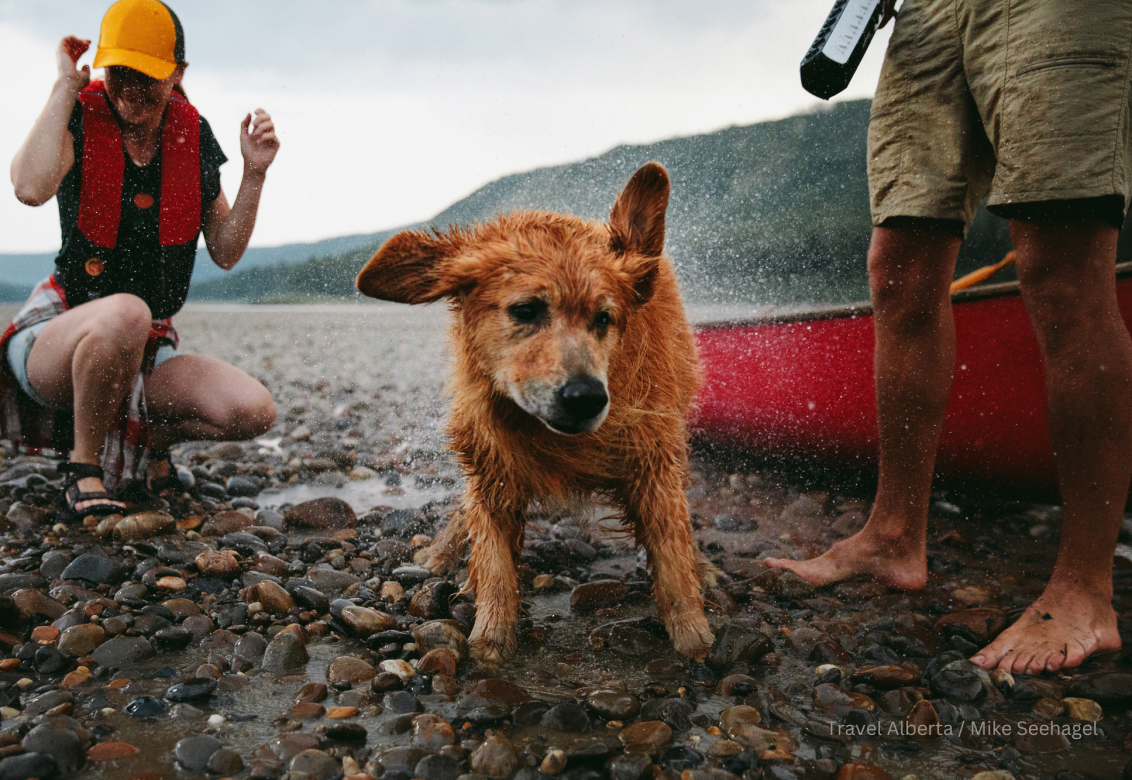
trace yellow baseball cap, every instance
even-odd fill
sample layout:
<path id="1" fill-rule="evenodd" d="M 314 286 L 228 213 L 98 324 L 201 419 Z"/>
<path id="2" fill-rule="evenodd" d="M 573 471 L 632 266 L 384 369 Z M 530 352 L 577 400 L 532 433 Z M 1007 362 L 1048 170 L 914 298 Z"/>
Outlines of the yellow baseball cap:
<path id="1" fill-rule="evenodd" d="M 102 20 L 99 42 L 93 67 L 122 66 L 131 68 L 159 80 L 167 79 L 178 65 L 185 62 L 184 39 L 183 30 L 178 18 L 165 4 L 156 0 L 120 0 L 109 9 Z"/>

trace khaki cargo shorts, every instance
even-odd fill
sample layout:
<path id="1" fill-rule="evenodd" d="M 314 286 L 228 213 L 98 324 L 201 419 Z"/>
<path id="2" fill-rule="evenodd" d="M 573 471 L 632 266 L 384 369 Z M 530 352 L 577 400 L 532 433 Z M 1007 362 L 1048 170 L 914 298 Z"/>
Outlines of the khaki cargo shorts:
<path id="1" fill-rule="evenodd" d="M 988 207 L 1000 213 L 1012 204 L 1119 196 L 1125 211 L 1129 205 L 1132 138 L 1129 128 L 1129 64 L 1132 45 L 1132 3 L 1127 0 L 905 0 L 896 20 L 872 108 L 868 140 L 868 168 L 873 224 L 898 216 L 959 220 L 968 227 L 980 200 L 989 194 Z"/>

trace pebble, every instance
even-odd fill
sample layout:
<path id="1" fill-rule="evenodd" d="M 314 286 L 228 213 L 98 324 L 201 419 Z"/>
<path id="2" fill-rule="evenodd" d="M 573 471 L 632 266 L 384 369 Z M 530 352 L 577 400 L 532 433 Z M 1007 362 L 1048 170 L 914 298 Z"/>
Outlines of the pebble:
<path id="1" fill-rule="evenodd" d="M 339 683 L 344 683 L 352 685 L 361 682 L 367 682 L 373 679 L 375 672 L 373 667 L 368 663 L 358 658 L 350 656 L 341 656 L 330 662 L 326 675 L 328 683 L 332 684 Z"/>
<path id="2" fill-rule="evenodd" d="M 1077 677 L 1071 682 L 1066 691 L 1069 696 L 1079 698 L 1090 699 L 1107 706 L 1121 706 L 1132 704 L 1132 673 L 1118 672 L 1096 672 Z"/>
<path id="3" fill-rule="evenodd" d="M 1094 722 L 1103 718 L 1103 711 L 1100 704 L 1096 701 L 1087 698 L 1067 697 L 1060 702 L 1064 705 L 1067 714 L 1071 720 Z"/>
<path id="4" fill-rule="evenodd" d="M 280 674 L 298 671 L 304 668 L 310 657 L 302 640 L 293 633 L 289 632 L 280 632 L 269 642 L 262 659 L 261 667 L 264 671 Z"/>
<path id="5" fill-rule="evenodd" d="M 570 609 L 573 614 L 588 614 L 601 608 L 620 604 L 628 596 L 628 589 L 624 583 L 619 580 L 605 579 L 584 583 L 574 588 L 570 597 Z"/>
<path id="6" fill-rule="evenodd" d="M 240 774 L 245 768 L 244 761 L 238 752 L 232 748 L 222 747 L 211 754 L 207 762 L 206 769 L 210 774 L 226 776 L 232 776 Z"/>
<path id="7" fill-rule="evenodd" d="M 428 755 L 419 761 L 412 772 L 412 776 L 424 780 L 457 780 L 463 774 L 458 762 L 450 757 L 442 755 Z"/>
<path id="8" fill-rule="evenodd" d="M 114 540 L 121 543 L 129 543 L 149 539 L 154 537 L 171 533 L 176 530 L 176 522 L 172 516 L 162 511 L 149 511 L 127 516 L 114 525 L 112 532 Z"/>
<path id="9" fill-rule="evenodd" d="M 645 721 L 628 726 L 620 731 L 618 736 L 624 748 L 628 752 L 644 753 L 655 758 L 673 744 L 673 730 L 665 723 L 661 721 Z"/>
<path id="10" fill-rule="evenodd" d="M 412 633 L 415 642 L 423 652 L 442 648 L 451 651 L 458 661 L 466 657 L 468 648 L 467 640 L 459 623 L 453 620 L 435 620 L 424 623 L 413 628 Z"/>
<path id="11" fill-rule="evenodd" d="M 340 616 L 343 622 L 353 631 L 361 637 L 367 637 L 373 634 L 392 629 L 396 627 L 397 623 L 393 617 L 383 612 L 364 607 L 351 605 L 343 608 Z"/>
<path id="12" fill-rule="evenodd" d="M 198 734 L 178 740 L 174 748 L 174 755 L 181 767 L 189 772 L 202 773 L 207 769 L 209 760 L 212 755 L 223 747 L 222 743 L 215 737 L 205 734 Z"/>
<path id="13" fill-rule="evenodd" d="M 388 580 L 382 584 L 380 595 L 384 601 L 392 603 L 398 602 L 404 597 L 405 593 L 403 586 L 399 583 L 393 580 Z"/>
<path id="14" fill-rule="evenodd" d="M 269 749 L 280 761 L 288 763 L 296 756 L 303 751 L 317 748 L 320 740 L 313 734 L 301 732 L 291 732 L 279 735 L 268 742 Z"/>
<path id="15" fill-rule="evenodd" d="M 61 770 L 55 759 L 48 755 L 31 752 L 7 757 L 0 760 L 0 780 L 31 780 L 38 777 L 44 780 L 55 777 Z"/>
<path id="16" fill-rule="evenodd" d="M 96 584 L 103 584 L 117 582 L 124 578 L 126 573 L 125 568 L 120 562 L 106 556 L 92 553 L 85 553 L 74 559 L 63 571 L 60 576 L 62 580 L 83 580 Z M 41 581 L 37 584 L 29 585 L 23 587 L 42 587 Z M 4 589 L 0 583 L 0 590 Z"/>
<path id="17" fill-rule="evenodd" d="M 37 753 L 51 756 L 62 773 L 71 773 L 82 767 L 86 759 L 83 741 L 70 729 L 44 723 L 31 729 L 19 743 L 27 753 Z"/>
<path id="18" fill-rule="evenodd" d="M 130 637 L 123 636 L 112 638 L 106 641 L 93 650 L 90 655 L 100 667 L 118 669 L 132 667 L 154 656 L 154 650 L 151 644 L 145 639 L 141 637 Z"/>
<path id="19" fill-rule="evenodd" d="M 351 528 L 357 526 L 357 518 L 351 506 L 341 499 L 328 497 L 315 499 L 293 506 L 284 515 L 286 521 L 289 526 L 324 530 L 328 529 Z"/>
<path id="20" fill-rule="evenodd" d="M 436 753 L 445 746 L 455 744 L 456 738 L 455 733 L 450 723 L 440 715 L 434 714 L 421 714 L 412 719 L 412 744 L 417 747 L 429 753 Z"/>
<path id="21" fill-rule="evenodd" d="M 240 573 L 239 559 L 236 553 L 230 550 L 206 550 L 197 555 L 194 562 L 198 570 L 204 575 L 228 579 Z"/>
<path id="22" fill-rule="evenodd" d="M 59 650 L 77 658 L 90 654 L 99 645 L 106 641 L 106 629 L 101 626 L 97 626 L 92 623 L 85 623 L 79 626 L 72 626 L 59 636 Z"/>
<path id="23" fill-rule="evenodd" d="M 217 679 L 210 677 L 194 677 L 169 687 L 165 695 L 166 699 L 173 702 L 185 702 L 198 701 L 209 697 L 216 689 L 218 685 Z"/>
<path id="24" fill-rule="evenodd" d="M 86 754 L 87 760 L 92 762 L 109 761 L 115 761 L 134 756 L 140 753 L 139 748 L 126 742 L 102 742 L 91 747 Z"/>
<path id="25" fill-rule="evenodd" d="M 440 648 L 426 652 L 417 663 L 416 671 L 421 674 L 439 674 L 449 677 L 454 677 L 457 672 L 457 659 L 451 651 L 445 648 Z"/>
<path id="26" fill-rule="evenodd" d="M 249 603 L 258 601 L 266 612 L 275 615 L 281 615 L 287 613 L 295 604 L 293 597 L 280 585 L 269 580 L 263 580 L 247 588 L 242 594 L 243 599 Z"/>
<path id="27" fill-rule="evenodd" d="M 160 700 L 150 696 L 143 696 L 129 702 L 123 709 L 129 715 L 136 717 L 151 717 L 159 715 L 165 711 L 165 706 Z"/>
<path id="28" fill-rule="evenodd" d="M 469 764 L 472 770 L 493 780 L 503 780 L 511 775 L 519 767 L 519 760 L 512 745 L 506 738 L 496 735 L 489 737 L 478 747 L 474 750 L 469 759 Z"/>
<path id="29" fill-rule="evenodd" d="M 630 719 L 640 711 L 640 702 L 636 697 L 623 691 L 609 690 L 600 690 L 592 692 L 586 696 L 586 704 L 600 716 L 608 720 L 623 720 Z"/>

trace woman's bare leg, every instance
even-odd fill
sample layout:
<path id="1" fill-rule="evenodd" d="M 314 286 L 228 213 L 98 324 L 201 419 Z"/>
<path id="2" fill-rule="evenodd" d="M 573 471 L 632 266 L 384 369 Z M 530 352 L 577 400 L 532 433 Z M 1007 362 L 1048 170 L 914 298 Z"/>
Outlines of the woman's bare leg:
<path id="1" fill-rule="evenodd" d="M 206 439 L 211 440 L 247 440 L 263 434 L 273 426 L 276 410 L 271 395 L 261 383 L 240 369 L 215 359 L 192 355 L 178 355 L 162 363 L 146 378 L 146 400 L 151 419 L 150 449 L 160 450 L 182 441 Z"/>
<path id="2" fill-rule="evenodd" d="M 28 355 L 27 370 L 30 384 L 43 399 L 54 405 L 74 407 L 75 439 L 71 455 L 72 462 L 98 464 L 107 431 L 140 368 L 152 320 L 149 308 L 140 298 L 127 294 L 117 294 L 78 306 L 52 319 L 40 332 Z M 105 489 L 98 478 L 84 478 L 77 483 L 82 492 L 97 492 Z M 85 509 L 98 502 L 80 502 L 75 509 Z"/>

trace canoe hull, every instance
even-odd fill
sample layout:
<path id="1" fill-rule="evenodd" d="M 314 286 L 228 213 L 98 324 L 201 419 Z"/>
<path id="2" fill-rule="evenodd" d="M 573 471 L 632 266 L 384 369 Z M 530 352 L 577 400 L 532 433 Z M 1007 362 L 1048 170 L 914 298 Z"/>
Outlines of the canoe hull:
<path id="1" fill-rule="evenodd" d="M 707 325 L 695 332 L 705 379 L 692 425 L 697 435 L 706 441 L 780 459 L 792 459 L 840 468 L 876 469 L 877 439 L 873 362 L 874 338 L 872 313 L 865 307 L 863 312 L 781 322 Z M 1034 496 L 1057 497 L 1056 473 L 1049 434 L 1043 370 L 1035 337 L 1016 285 L 1013 292 L 957 302 L 954 308 L 957 337 L 956 370 L 937 459 L 936 475 L 947 484 L 980 483 L 1008 492 L 1024 492 Z M 1126 323 L 1132 322 L 1132 278 L 1118 279 L 1119 304 Z"/>

